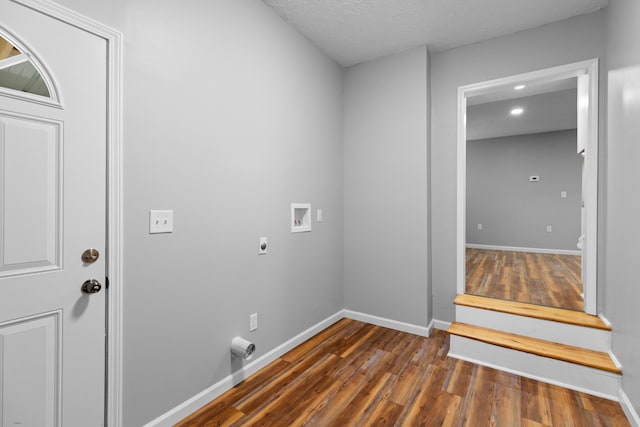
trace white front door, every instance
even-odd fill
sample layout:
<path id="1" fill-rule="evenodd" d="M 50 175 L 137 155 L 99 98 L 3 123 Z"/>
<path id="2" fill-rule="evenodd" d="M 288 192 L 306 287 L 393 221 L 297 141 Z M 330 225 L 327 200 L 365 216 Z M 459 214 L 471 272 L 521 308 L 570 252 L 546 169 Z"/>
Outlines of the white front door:
<path id="1" fill-rule="evenodd" d="M 103 425 L 105 388 L 106 154 L 106 108 L 107 48 L 105 40 L 9 0 L 0 0 L 0 35 L 6 40 L 0 47 L 0 87 L 0 426 L 41 427 L 86 427 Z M 96 294 L 81 291 L 83 283 L 91 279 L 98 281 L 103 286 Z M 100 257 L 93 263 L 82 260 L 83 251 L 90 248 L 96 249 Z"/>

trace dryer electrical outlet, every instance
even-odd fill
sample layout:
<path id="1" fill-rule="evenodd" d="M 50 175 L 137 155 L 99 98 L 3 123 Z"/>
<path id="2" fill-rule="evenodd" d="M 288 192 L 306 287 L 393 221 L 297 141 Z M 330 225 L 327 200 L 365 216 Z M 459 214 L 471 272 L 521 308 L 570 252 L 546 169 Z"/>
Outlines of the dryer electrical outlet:
<path id="1" fill-rule="evenodd" d="M 268 241 L 267 237 L 262 237 L 260 238 L 259 239 L 259 243 L 258 254 L 261 255 L 267 254 L 268 248 Z"/>

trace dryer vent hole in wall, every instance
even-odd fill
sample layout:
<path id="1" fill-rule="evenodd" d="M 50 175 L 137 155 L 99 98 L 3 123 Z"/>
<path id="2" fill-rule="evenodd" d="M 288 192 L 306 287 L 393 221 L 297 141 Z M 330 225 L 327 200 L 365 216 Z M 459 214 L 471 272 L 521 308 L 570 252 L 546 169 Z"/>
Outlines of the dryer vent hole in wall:
<path id="1" fill-rule="evenodd" d="M 529 179 L 530 182 L 539 182 L 540 180 L 540 176 L 537 176 L 533 175 L 535 176 L 530 176 Z"/>

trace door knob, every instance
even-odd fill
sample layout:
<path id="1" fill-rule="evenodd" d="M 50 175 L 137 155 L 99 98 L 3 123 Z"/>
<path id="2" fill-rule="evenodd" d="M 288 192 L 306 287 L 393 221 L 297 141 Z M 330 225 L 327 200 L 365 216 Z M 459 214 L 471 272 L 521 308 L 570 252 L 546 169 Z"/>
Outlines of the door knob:
<path id="1" fill-rule="evenodd" d="M 88 263 L 86 264 L 91 264 L 97 261 L 100 255 L 98 250 L 93 248 L 89 248 L 91 249 L 88 249 L 83 252 L 81 257 L 83 262 Z"/>
<path id="2" fill-rule="evenodd" d="M 99 281 L 98 281 L 94 279 L 90 279 L 90 280 L 85 281 L 82 286 L 82 292 L 89 294 L 99 293 L 102 288 L 102 286 Z"/>

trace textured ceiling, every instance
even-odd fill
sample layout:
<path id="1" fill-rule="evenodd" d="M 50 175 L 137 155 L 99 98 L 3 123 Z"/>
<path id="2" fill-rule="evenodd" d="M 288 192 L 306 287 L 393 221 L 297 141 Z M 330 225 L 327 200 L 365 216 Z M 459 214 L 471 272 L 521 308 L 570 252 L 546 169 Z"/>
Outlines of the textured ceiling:
<path id="1" fill-rule="evenodd" d="M 606 6 L 608 0 L 262 0 L 344 67 L 348 66 L 424 44 L 429 46 L 430 51 L 435 52 L 473 43 L 575 16 L 596 11 Z"/>

